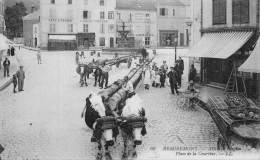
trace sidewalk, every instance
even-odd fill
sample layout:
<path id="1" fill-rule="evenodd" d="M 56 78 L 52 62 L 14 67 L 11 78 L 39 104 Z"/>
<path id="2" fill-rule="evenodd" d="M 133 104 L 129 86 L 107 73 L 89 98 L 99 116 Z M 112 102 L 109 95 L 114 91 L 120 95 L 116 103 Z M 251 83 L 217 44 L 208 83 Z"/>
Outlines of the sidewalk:
<path id="1" fill-rule="evenodd" d="M 12 75 L 16 73 L 18 69 L 18 68 L 21 64 L 21 63 L 17 55 L 17 54 L 14 56 L 7 56 L 10 61 L 11 65 L 10 63 L 9 75 L 11 76 L 7 77 L 4 77 L 4 70 L 2 64 L 1 64 L 0 77 L 0 91 L 1 91 L 8 87 L 12 82 Z M 4 55 L 3 61 L 1 63 L 3 63 L 3 62 L 5 58 L 5 57 Z"/>

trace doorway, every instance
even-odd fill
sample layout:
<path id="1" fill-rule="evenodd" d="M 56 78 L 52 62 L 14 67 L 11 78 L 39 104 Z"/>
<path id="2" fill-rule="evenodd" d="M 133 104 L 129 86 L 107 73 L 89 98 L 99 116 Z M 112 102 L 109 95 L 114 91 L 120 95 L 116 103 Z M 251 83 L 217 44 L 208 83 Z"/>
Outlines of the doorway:
<path id="1" fill-rule="evenodd" d="M 114 48 L 114 38 L 112 36 L 110 39 L 110 48 Z"/>

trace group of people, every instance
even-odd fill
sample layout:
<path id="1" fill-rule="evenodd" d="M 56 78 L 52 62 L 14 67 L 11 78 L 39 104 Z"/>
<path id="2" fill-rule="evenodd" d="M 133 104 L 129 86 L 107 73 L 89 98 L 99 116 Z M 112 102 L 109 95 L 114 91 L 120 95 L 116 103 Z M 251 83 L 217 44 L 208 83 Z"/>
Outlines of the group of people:
<path id="1" fill-rule="evenodd" d="M 96 86 L 98 85 L 101 89 L 106 88 L 108 87 L 109 73 L 111 69 L 112 69 L 110 65 L 109 65 L 104 62 L 101 63 L 97 60 L 101 57 L 100 53 L 97 53 L 97 57 L 94 57 L 95 53 L 91 53 L 91 55 L 86 57 L 84 53 L 84 51 L 82 51 L 81 54 L 78 52 L 76 52 L 75 60 L 77 65 L 78 65 L 77 69 L 77 73 L 81 74 L 80 75 L 80 82 L 81 86 L 86 85 L 84 86 L 88 86 L 87 81 L 85 80 L 89 79 L 89 75 L 92 73 L 94 74 L 95 80 L 94 86 Z M 88 63 L 94 62 L 95 63 L 98 65 L 94 71 L 93 73 L 93 69 L 89 67 L 89 66 L 85 64 L 85 65 L 80 64 L 80 61 L 82 61 L 82 59 Z"/>
<path id="2" fill-rule="evenodd" d="M 182 84 L 182 76 L 184 72 L 184 62 L 182 58 L 180 56 L 178 60 L 176 60 L 175 65 L 174 67 L 170 67 L 170 70 L 168 71 L 169 68 L 166 61 L 164 60 L 162 65 L 159 67 L 157 66 L 155 62 L 151 65 L 153 66 L 147 65 L 144 72 L 144 86 L 145 90 L 149 90 L 151 84 L 152 87 L 158 87 L 162 88 L 165 87 L 166 80 L 168 77 L 171 91 L 172 94 L 179 94 L 178 88 L 180 88 Z M 193 64 L 192 64 L 190 69 L 189 76 L 189 82 L 193 84 L 196 80 L 197 71 L 196 70 Z"/>

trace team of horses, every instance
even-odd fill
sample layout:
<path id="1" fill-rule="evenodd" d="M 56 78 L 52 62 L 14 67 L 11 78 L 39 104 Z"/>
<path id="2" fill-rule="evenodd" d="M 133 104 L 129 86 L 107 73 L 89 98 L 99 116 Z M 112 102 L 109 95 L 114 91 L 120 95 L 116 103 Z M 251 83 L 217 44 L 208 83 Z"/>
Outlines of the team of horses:
<path id="1" fill-rule="evenodd" d="M 143 104 L 141 99 L 137 93 L 130 94 L 122 87 L 125 81 L 120 79 L 114 83 L 106 89 L 98 93 L 91 93 L 86 99 L 85 106 L 81 116 L 85 118 L 85 122 L 89 128 L 93 130 L 93 134 L 91 138 L 91 142 L 97 143 L 98 147 L 98 152 L 96 158 L 98 160 L 102 160 L 104 156 L 106 160 L 112 160 L 112 157 L 110 153 L 109 148 L 114 145 L 117 141 L 118 135 L 121 135 L 124 145 L 123 151 L 121 159 L 126 160 L 130 157 L 133 158 L 137 157 L 136 147 L 142 144 L 142 136 L 145 136 L 147 132 L 145 125 L 147 121 Z M 132 69 L 128 75 L 129 79 L 128 79 L 133 85 L 135 89 L 140 82 L 142 78 L 143 69 L 145 65 L 145 63 L 133 69 Z"/>

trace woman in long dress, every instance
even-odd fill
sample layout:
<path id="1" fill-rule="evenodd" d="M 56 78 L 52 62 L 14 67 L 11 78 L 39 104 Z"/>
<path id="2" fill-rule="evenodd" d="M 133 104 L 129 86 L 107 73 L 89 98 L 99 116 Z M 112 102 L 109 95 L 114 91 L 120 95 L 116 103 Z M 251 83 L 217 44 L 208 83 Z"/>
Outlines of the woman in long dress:
<path id="1" fill-rule="evenodd" d="M 148 66 L 145 71 L 144 74 L 144 84 L 145 90 L 149 90 L 151 82 L 151 72 L 149 66 Z"/>

